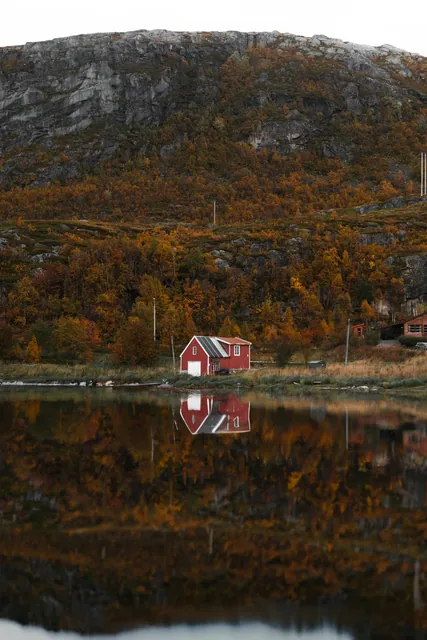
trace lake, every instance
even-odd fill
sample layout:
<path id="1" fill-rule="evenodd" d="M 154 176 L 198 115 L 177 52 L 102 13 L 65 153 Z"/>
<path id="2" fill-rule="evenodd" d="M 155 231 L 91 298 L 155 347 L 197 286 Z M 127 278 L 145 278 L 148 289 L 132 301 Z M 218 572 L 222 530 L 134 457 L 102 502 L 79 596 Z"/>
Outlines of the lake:
<path id="1" fill-rule="evenodd" d="M 0 388 L 0 636 L 20 640 L 60 638 L 50 632 L 107 635 L 132 640 L 203 638 L 331 640 L 338 638 L 427 638 L 427 518 L 427 403 L 378 397 L 274 398 L 259 395 L 146 392 L 136 389 Z"/>

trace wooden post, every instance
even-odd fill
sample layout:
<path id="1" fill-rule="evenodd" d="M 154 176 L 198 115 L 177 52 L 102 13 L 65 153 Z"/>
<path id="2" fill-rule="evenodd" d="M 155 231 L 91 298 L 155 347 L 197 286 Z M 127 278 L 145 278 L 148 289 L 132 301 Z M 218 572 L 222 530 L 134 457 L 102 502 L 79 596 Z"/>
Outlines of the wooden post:
<path id="1" fill-rule="evenodd" d="M 345 361 L 345 366 L 349 365 L 348 364 L 349 351 L 350 331 L 350 325 L 351 321 L 352 320 L 348 319 L 347 326 L 346 344 Z"/>
<path id="2" fill-rule="evenodd" d="M 176 365 L 175 361 L 174 342 L 174 338 L 172 333 L 171 336 L 171 346 L 172 352 L 173 366 L 174 376 L 176 373 Z"/>
<path id="3" fill-rule="evenodd" d="M 156 342 L 156 300 L 157 299 L 153 298 L 153 334 L 154 342 Z"/>

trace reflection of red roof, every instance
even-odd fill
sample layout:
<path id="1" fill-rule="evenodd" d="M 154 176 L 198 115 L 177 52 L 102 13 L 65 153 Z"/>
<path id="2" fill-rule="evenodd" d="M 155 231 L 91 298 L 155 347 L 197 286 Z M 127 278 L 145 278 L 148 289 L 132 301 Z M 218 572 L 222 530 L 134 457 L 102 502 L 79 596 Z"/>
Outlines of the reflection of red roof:
<path id="1" fill-rule="evenodd" d="M 217 337 L 216 339 L 225 343 L 234 345 L 235 344 L 239 345 L 239 344 L 243 345 L 247 344 L 249 345 L 252 343 L 250 342 L 237 337 L 229 338 Z"/>

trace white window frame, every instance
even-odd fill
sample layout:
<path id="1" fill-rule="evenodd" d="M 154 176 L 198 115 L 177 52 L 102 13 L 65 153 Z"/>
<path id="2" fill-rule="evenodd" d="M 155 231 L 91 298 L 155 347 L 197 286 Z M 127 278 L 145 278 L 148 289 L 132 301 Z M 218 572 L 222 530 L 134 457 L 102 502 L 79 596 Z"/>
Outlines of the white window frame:
<path id="1" fill-rule="evenodd" d="M 236 416 L 233 420 L 233 428 L 239 428 L 240 424 L 240 421 L 238 416 Z"/>
<path id="2" fill-rule="evenodd" d="M 197 355 L 197 346 L 193 346 L 192 349 L 192 355 Z"/>
<path id="3" fill-rule="evenodd" d="M 240 345 L 234 345 L 234 356 L 240 356 Z"/>
<path id="4" fill-rule="evenodd" d="M 408 333 L 415 334 L 421 334 L 422 332 L 422 325 L 420 324 L 409 324 L 408 329 Z"/>

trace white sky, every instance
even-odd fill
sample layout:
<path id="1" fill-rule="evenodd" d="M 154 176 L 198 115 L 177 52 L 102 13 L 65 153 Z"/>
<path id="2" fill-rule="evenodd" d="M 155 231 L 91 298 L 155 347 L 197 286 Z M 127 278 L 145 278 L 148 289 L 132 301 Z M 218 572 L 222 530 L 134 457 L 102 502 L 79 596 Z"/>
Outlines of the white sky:
<path id="1" fill-rule="evenodd" d="M 376 45 L 389 44 L 427 56 L 427 3 L 422 0 L 319 0 L 70 0 L 5 0 L 1 3 L 0 24 L 0 46 L 13 45 L 85 33 L 147 29 L 166 29 L 180 31 L 221 31 L 228 30 L 251 31 L 282 31 L 307 36 L 321 34 L 362 44 Z"/>

